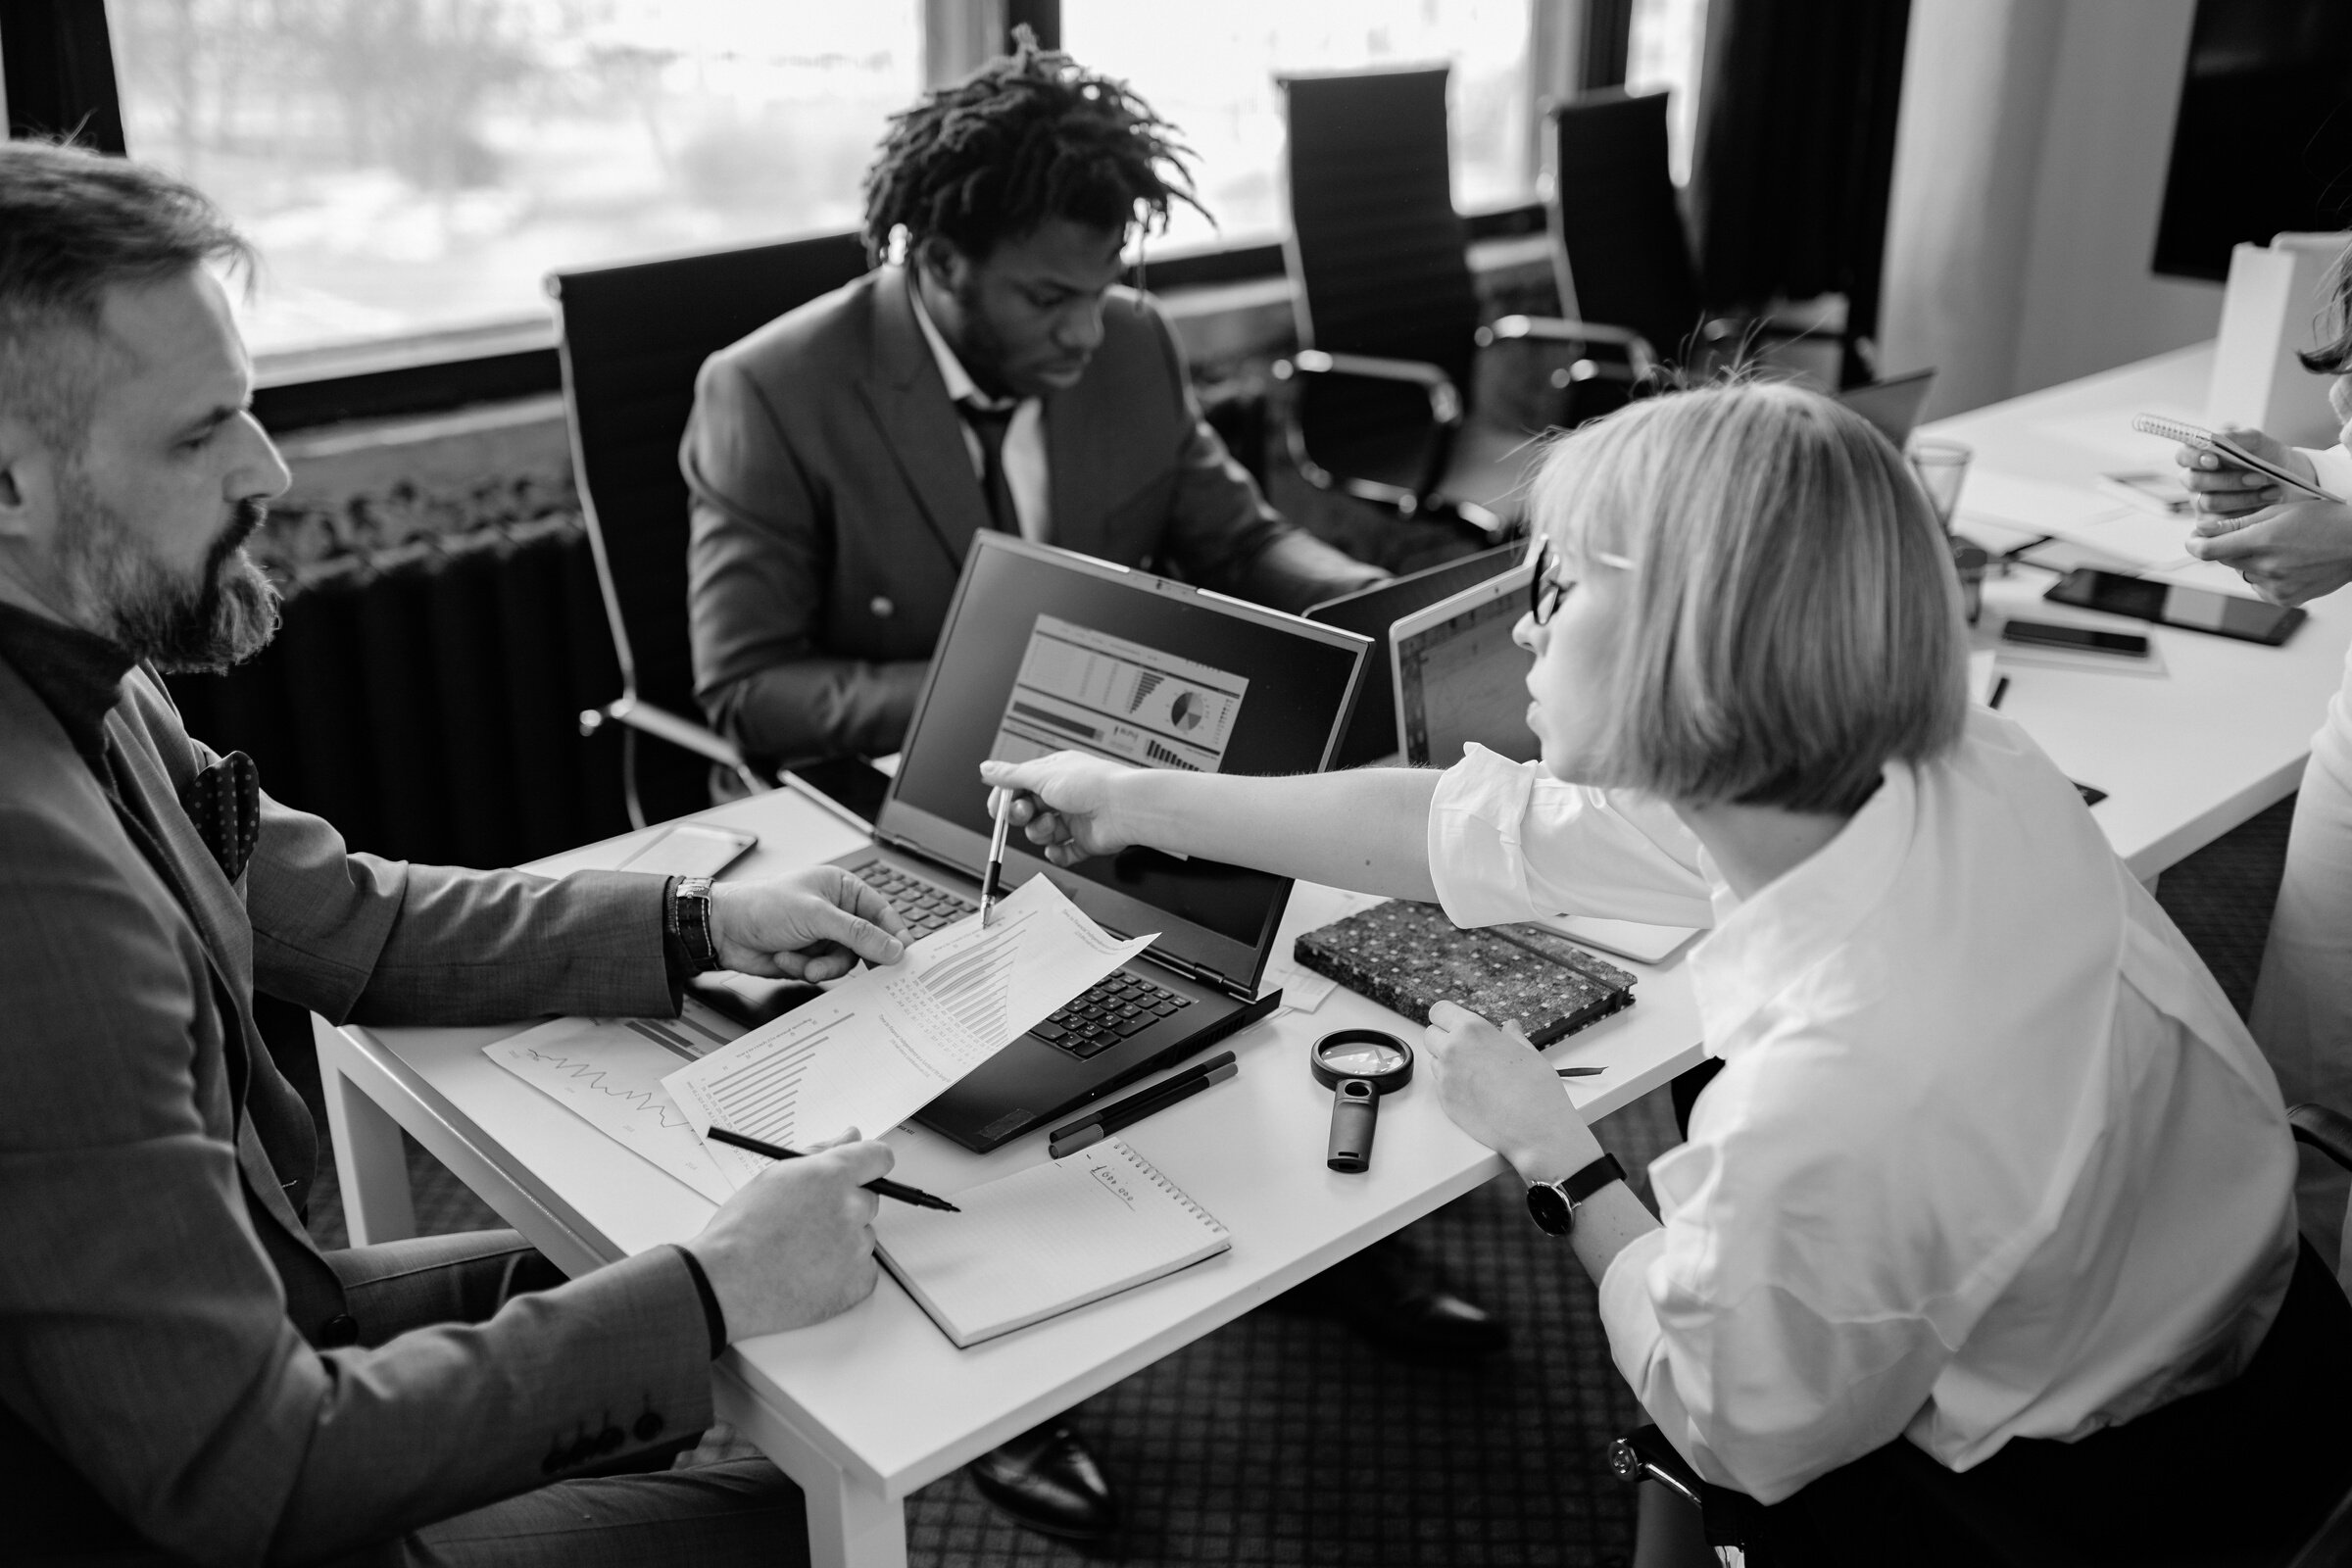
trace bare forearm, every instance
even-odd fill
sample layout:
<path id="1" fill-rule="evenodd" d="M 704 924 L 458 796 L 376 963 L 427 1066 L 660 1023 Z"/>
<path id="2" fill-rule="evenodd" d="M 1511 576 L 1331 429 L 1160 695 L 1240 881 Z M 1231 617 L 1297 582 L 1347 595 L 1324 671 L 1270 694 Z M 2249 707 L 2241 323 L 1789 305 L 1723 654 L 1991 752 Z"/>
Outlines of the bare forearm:
<path id="1" fill-rule="evenodd" d="M 1263 869 L 1293 878 L 1391 897 L 1434 902 L 1437 897 L 1427 856 L 1427 821 L 1439 772 L 1390 767 L 1279 778 L 1194 774 L 1168 770 L 1139 770 L 1122 776 L 1117 783 L 1121 821 L 1136 841 L 1168 851 Z"/>

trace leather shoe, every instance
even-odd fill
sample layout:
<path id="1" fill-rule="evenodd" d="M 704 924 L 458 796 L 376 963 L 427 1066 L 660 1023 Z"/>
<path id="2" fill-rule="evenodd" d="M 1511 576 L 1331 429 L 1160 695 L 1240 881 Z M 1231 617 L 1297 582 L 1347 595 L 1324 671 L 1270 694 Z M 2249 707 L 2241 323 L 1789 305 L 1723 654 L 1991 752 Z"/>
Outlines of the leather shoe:
<path id="1" fill-rule="evenodd" d="M 1118 1502 L 1100 1465 L 1067 1422 L 1058 1419 L 1040 1425 L 971 1462 L 969 1473 L 980 1494 L 1020 1524 L 1046 1535 L 1072 1541 L 1101 1541 L 1118 1528 Z"/>
<path id="2" fill-rule="evenodd" d="M 1393 1236 L 1341 1262 L 1298 1289 L 1302 1305 L 1339 1317 L 1381 1348 L 1407 1357 L 1453 1360 L 1494 1355 L 1508 1347 L 1508 1326 L 1492 1313 L 1451 1290 L 1403 1236 Z"/>

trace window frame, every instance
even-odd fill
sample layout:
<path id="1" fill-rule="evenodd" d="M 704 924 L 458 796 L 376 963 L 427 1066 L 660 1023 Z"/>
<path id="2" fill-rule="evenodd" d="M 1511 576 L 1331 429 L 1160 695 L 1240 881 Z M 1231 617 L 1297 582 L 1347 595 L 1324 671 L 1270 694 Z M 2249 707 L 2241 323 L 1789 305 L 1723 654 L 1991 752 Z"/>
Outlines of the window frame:
<path id="1" fill-rule="evenodd" d="M 279 435 L 329 424 L 445 413 L 471 406 L 562 392 L 556 322 L 548 317 L 452 330 L 429 330 L 356 344 L 261 357 L 256 366 L 255 414 L 265 427 Z M 0 6 L 0 89 L 10 138 L 71 130 L 103 152 L 124 154 L 123 122 L 106 8 L 83 0 L 11 0 Z M 1530 39 L 1559 39 L 1573 60 L 1527 60 L 1538 122 L 1546 84 L 1564 77 L 1588 88 L 1623 81 L 1633 0 L 1532 0 L 1543 13 Z M 1162 291 L 1261 280 L 1282 275 L 1286 267 L 1280 242 L 1248 242 L 1148 258 L 1150 286 Z M 963 0 L 926 0 L 922 11 L 928 74 L 958 75 L 972 44 L 968 22 L 951 30 L 942 19 Z M 1008 38 L 1013 24 L 1026 23 L 1048 48 L 1060 41 L 1060 0 L 979 0 L 998 24 L 988 31 Z M 1546 226 L 1542 203 L 1521 203 L 1463 215 L 1471 240 L 1539 233 Z"/>

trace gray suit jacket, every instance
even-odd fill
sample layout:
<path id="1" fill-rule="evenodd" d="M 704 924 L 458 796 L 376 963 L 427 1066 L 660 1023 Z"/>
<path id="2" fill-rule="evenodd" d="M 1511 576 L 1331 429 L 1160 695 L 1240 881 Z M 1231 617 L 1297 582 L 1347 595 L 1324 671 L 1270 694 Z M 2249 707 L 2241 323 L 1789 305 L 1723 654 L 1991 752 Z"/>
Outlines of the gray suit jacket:
<path id="1" fill-rule="evenodd" d="M 691 491 L 690 612 L 698 695 L 712 722 L 751 754 L 780 761 L 898 750 L 971 539 L 989 517 L 955 410 L 912 310 L 906 270 L 889 266 L 773 321 L 706 363 L 680 459 Z M 1102 559 L 1178 574 L 1206 587 L 1297 612 L 1385 575 L 1284 522 L 1202 419 L 1173 332 L 1147 298 L 1116 288 L 1104 305 L 1103 339 L 1080 382 L 1044 400 L 1054 544 Z"/>
<path id="2" fill-rule="evenodd" d="M 204 1563 L 294 1562 L 338 1554 L 709 1423 L 709 1342 L 697 1292 L 678 1254 L 665 1248 L 513 1304 L 482 1325 L 420 1330 L 384 1342 L 347 1321 L 341 1289 L 295 1211 L 318 1149 L 308 1115 L 261 1042 L 250 1015 L 255 987 L 340 1020 L 400 1024 L 515 1019 L 548 1012 L 673 1013 L 661 946 L 661 879 L 611 873 L 552 879 L 407 865 L 350 853 L 326 822 L 269 802 L 252 862 L 231 885 L 179 804 L 213 754 L 188 737 L 159 681 L 134 669 L 106 724 L 122 761 L 121 814 L 56 718 L 14 668 L 0 659 L 0 1484 L 15 1495 L 0 1528 L 12 1543 L 122 1528 Z"/>

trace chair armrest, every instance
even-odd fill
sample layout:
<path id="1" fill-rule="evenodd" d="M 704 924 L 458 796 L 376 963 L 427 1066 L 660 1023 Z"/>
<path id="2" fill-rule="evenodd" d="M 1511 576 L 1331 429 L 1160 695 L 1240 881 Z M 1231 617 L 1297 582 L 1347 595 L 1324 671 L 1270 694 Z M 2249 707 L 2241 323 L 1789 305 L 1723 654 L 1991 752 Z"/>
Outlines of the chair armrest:
<path id="1" fill-rule="evenodd" d="M 581 735 L 593 735 L 609 722 L 662 740 L 735 772 L 748 788 L 757 793 L 773 789 L 772 783 L 760 777 L 735 746 L 708 728 L 627 694 L 603 708 L 584 710 L 578 718 Z"/>
<path id="2" fill-rule="evenodd" d="M 1504 317 L 1479 329 L 1478 340 L 1482 347 L 1512 340 L 1571 344 L 1604 344 L 1624 350 L 1634 380 L 1645 377 L 1655 368 L 1657 358 L 1650 344 L 1640 333 L 1624 326 L 1567 318 L 1538 318 L 1514 315 Z"/>
<path id="3" fill-rule="evenodd" d="M 2340 1167 L 2352 1171 L 2352 1118 L 2321 1104 L 2306 1102 L 2289 1107 L 2287 1114 L 2295 1141 L 2319 1150 Z"/>
<path id="4" fill-rule="evenodd" d="M 1422 387 L 1428 399 L 1433 418 L 1443 426 L 1459 426 L 1463 416 L 1463 404 L 1458 390 L 1444 368 L 1430 363 L 1383 357 L 1328 352 L 1309 349 L 1276 363 L 1272 369 L 1277 380 L 1309 375 L 1346 375 L 1406 383 Z"/>

